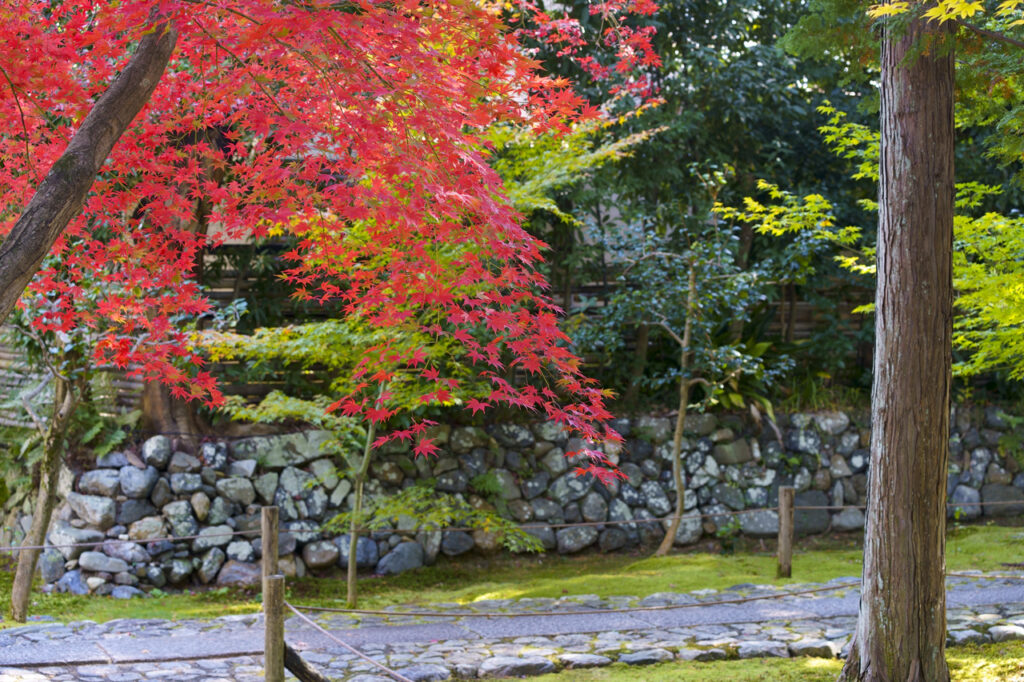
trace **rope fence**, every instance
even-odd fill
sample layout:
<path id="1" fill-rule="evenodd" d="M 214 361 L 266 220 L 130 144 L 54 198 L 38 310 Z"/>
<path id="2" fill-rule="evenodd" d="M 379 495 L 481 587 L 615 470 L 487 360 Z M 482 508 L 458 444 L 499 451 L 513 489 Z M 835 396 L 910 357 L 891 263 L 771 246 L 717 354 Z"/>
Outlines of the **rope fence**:
<path id="1" fill-rule="evenodd" d="M 218 531 L 213 533 L 176 536 L 170 536 L 159 538 L 132 540 L 127 540 L 127 542 L 134 542 L 138 544 L 145 544 L 163 542 L 173 542 L 189 540 L 217 538 L 227 536 L 234 536 L 258 534 L 262 531 L 255 529 L 248 530 Z M 72 543 L 49 543 L 41 545 L 0 546 L 0 552 L 27 549 L 39 550 L 68 548 L 91 547 L 100 546 L 108 542 L 126 542 L 116 537 L 107 537 L 102 540 Z"/>
<path id="2" fill-rule="evenodd" d="M 561 611 L 536 611 L 508 613 L 504 612 L 454 611 L 402 611 L 378 609 L 350 609 L 301 605 L 291 607 L 303 611 L 391 617 L 495 618 L 513 618 L 547 616 L 581 616 L 676 610 L 680 609 L 712 607 L 747 603 L 751 602 L 801 596 L 858 587 L 856 583 L 838 583 L 833 585 L 794 591 L 729 599 L 690 602 L 679 604 Z M 945 576 L 982 579 L 1024 580 L 1024 575 L 979 574 L 947 572 Z"/>
<path id="3" fill-rule="evenodd" d="M 325 682 L 325 678 L 304 662 L 300 655 L 285 642 L 284 609 L 288 609 L 300 621 L 399 682 L 413 682 L 409 678 L 379 662 L 333 634 L 307 616 L 303 612 L 330 613 L 394 617 L 511 619 L 544 616 L 585 616 L 664 611 L 692 608 L 709 608 L 824 593 L 857 587 L 856 583 L 844 582 L 812 588 L 726 599 L 659 605 L 612 608 L 599 608 L 556 611 L 533 611 L 510 613 L 466 611 L 434 611 L 363 609 L 294 605 L 284 600 L 284 576 L 277 572 L 277 557 L 264 555 L 262 566 L 263 576 L 263 606 L 265 621 L 265 649 L 264 658 L 265 678 L 267 682 L 284 682 L 284 669 L 290 670 L 301 682 Z M 263 507 L 262 528 L 264 533 L 273 536 L 278 529 L 278 511 L 276 507 Z M 782 488 L 780 494 L 780 516 L 792 515 L 795 508 L 792 504 L 794 489 Z M 998 578 L 1024 580 L 1024 576 L 996 576 L 980 574 L 947 573 L 947 576 L 980 579 Z M 782 556 L 782 532 L 793 533 L 793 524 L 780 523 L 780 566 L 790 558 Z"/>
<path id="4" fill-rule="evenodd" d="M 391 677 L 400 682 L 414 682 L 411 679 L 394 670 L 391 669 L 360 651 L 356 648 L 333 635 L 314 621 L 310 619 L 302 613 L 294 606 L 288 602 L 284 602 L 284 606 L 286 607 L 302 621 L 313 628 L 320 633 L 354 654 L 363 660 L 378 668 Z"/>
<path id="5" fill-rule="evenodd" d="M 482 612 L 464 611 L 460 612 L 426 611 L 398 611 L 305 606 L 293 607 L 305 611 L 325 612 L 362 615 L 373 615 L 395 617 L 514 618 L 544 616 L 581 616 L 674 610 L 678 609 L 710 607 L 805 595 L 851 588 L 853 584 L 839 583 L 839 584 L 810 589 L 767 595 L 758 595 L 740 598 L 678 604 L 613 608 L 563 611 L 523 612 L 508 613 L 498 612 Z"/>
<path id="6" fill-rule="evenodd" d="M 947 572 L 945 576 L 950 577 L 970 578 L 978 580 L 989 579 L 1020 580 L 1024 580 L 1024 574 L 1013 575 L 1007 574 L 970 573 L 961 572 Z"/>
<path id="7" fill-rule="evenodd" d="M 326 682 L 327 678 L 310 666 L 295 649 L 285 641 L 285 610 L 290 611 L 299 621 L 398 682 L 413 682 L 409 678 L 390 668 L 333 634 L 310 618 L 303 612 L 330 613 L 386 617 L 508 619 L 544 616 L 589 616 L 699 608 L 712 608 L 761 601 L 812 595 L 859 587 L 857 583 L 846 581 L 811 588 L 733 598 L 670 604 L 609 608 L 579 608 L 568 610 L 505 612 L 461 610 L 457 611 L 358 609 L 294 605 L 285 600 L 285 578 L 278 570 L 277 541 L 281 532 L 277 507 L 262 507 L 260 529 L 221 531 L 211 533 L 151 539 L 145 542 L 175 541 L 259 534 L 267 540 L 261 566 L 264 627 L 264 669 L 266 682 L 284 682 L 286 669 L 303 682 Z M 791 557 L 783 555 L 791 550 L 793 530 L 792 517 L 796 510 L 863 508 L 850 505 L 835 505 L 826 507 L 793 505 L 794 488 L 782 487 L 779 507 L 735 510 L 733 514 L 779 511 L 779 559 L 780 575 L 784 566 L 788 569 Z M 1024 575 L 947 572 L 946 576 L 979 580 L 988 579 L 1024 580 Z M 105 541 L 34 546 L 33 548 L 97 546 L 113 539 L 109 538 Z M 676 518 L 668 517 L 660 519 L 630 520 L 623 523 L 652 523 Z M 561 527 L 602 524 L 593 522 L 558 525 Z M 0 550 L 21 549 L 25 547 L 0 547 Z M 703 517 L 715 517 L 721 514 L 699 514 Z M 696 514 L 682 514 L 680 518 L 692 517 Z"/>
<path id="8" fill-rule="evenodd" d="M 725 510 L 714 512 L 687 512 L 682 514 L 651 518 L 553 523 L 526 523 L 516 526 L 521 530 L 562 529 L 566 528 L 616 526 L 633 524 L 647 526 L 678 519 L 713 519 L 725 516 L 738 516 L 768 512 L 780 512 L 780 506 L 737 510 Z M 211 533 L 126 540 L 140 544 L 163 542 L 178 542 L 199 539 L 208 539 L 229 536 L 258 535 L 262 532 L 257 529 L 221 531 Z M 71 543 L 48 543 L 40 545 L 22 545 L 0 546 L 0 552 L 11 552 L 23 549 L 42 550 L 49 549 L 97 547 L 109 542 L 120 542 L 127 541 L 116 537 L 108 537 L 101 540 Z M 423 527 L 405 530 L 389 528 L 361 528 L 356 531 L 360 534 L 387 532 L 406 534 L 444 532 L 470 532 L 488 529 L 481 527 Z M 948 508 L 1018 506 L 1024 509 L 1024 501 L 993 501 L 989 502 L 947 503 Z M 795 511 L 825 510 L 866 509 L 867 505 L 795 505 L 791 508 Z M 347 536 L 349 532 L 345 531 L 338 536 Z M 286 529 L 284 533 L 292 532 Z"/>

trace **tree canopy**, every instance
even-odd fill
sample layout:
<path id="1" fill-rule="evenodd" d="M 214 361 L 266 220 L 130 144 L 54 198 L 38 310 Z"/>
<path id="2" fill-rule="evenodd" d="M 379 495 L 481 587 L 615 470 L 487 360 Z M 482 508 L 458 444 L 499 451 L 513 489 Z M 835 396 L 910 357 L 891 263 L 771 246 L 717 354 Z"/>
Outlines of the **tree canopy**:
<path id="1" fill-rule="evenodd" d="M 24 0 L 6 6 L 2 30 L 19 48 L 0 56 L 3 86 L 0 98 L 0 199 L 4 206 L 0 265 L 35 270 L 20 249 L 30 215 L 21 209 L 52 198 L 41 190 L 81 156 L 88 156 L 96 183 L 79 187 L 82 207 L 63 205 L 47 223 L 64 270 L 41 269 L 31 285 L 54 302 L 40 327 L 59 330 L 85 324 L 106 330 L 93 358 L 171 384 L 176 395 L 218 401 L 219 393 L 175 323 L 183 316 L 204 314 L 210 306 L 191 277 L 211 244 L 289 233 L 297 239 L 285 274 L 301 298 L 342 301 L 346 313 L 377 327 L 413 325 L 413 311 L 432 311 L 422 332 L 459 343 L 492 385 L 482 405 L 502 401 L 541 411 L 592 438 L 602 437 L 594 422 L 606 416 L 602 393 L 585 378 L 556 324 L 557 308 L 543 295 L 539 242 L 527 233 L 490 165 L 486 129 L 496 122 L 538 131 L 563 130 L 601 115 L 564 79 L 544 75 L 531 55 L 543 45 L 619 92 L 642 98 L 651 90 L 645 70 L 659 63 L 650 46 L 650 29 L 631 21 L 655 10 L 649 2 L 606 2 L 589 8 L 586 21 L 524 3 L 381 1 L 277 3 L 170 0 L 55 4 Z M 122 108 L 104 112 L 148 50 L 158 53 L 138 80 L 152 91 L 138 116 Z M 551 389 L 516 389 L 501 377 L 503 352 L 516 367 L 552 375 Z M 102 279 L 106 295 L 87 316 L 73 303 L 85 275 Z M 357 393 L 345 409 L 371 419 L 387 418 Z M 92 121 L 110 144 L 71 146 Z M 413 351 L 402 361 L 429 371 L 427 358 Z M 583 48 L 592 40 L 603 47 L 599 59 Z M 364 385 L 387 380 L 367 375 Z M 375 351 L 394 355 L 386 343 Z"/>

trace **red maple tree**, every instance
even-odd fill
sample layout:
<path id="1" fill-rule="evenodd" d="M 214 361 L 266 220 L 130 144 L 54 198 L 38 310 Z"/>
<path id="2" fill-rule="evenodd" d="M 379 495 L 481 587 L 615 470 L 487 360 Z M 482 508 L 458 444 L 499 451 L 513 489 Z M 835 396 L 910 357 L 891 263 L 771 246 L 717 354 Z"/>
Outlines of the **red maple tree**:
<path id="1" fill-rule="evenodd" d="M 601 25 L 597 38 L 615 57 L 601 63 L 581 51 L 589 39 L 580 22 L 525 2 L 386 0 L 271 2 L 264 0 L 102 0 L 60 3 L 35 0 L 10 0 L 0 12 L 0 28 L 10 49 L 0 54 L 0 205 L 9 207 L 0 218 L 0 284 L 17 253 L 19 230 L 47 186 L 92 123 L 109 124 L 97 111 L 147 49 L 159 54 L 135 86 L 142 113 L 130 115 L 113 150 L 89 161 L 98 170 L 77 214 L 74 205 L 50 221 L 63 271 L 40 270 L 31 284 L 59 304 L 43 324 L 57 329 L 86 324 L 108 330 L 95 352 L 95 362 L 108 363 L 171 385 L 176 396 L 218 401 L 217 387 L 174 323 L 179 316 L 203 314 L 210 305 L 192 278 L 206 249 L 224 239 L 256 239 L 284 230 L 299 238 L 288 274 L 301 297 L 344 300 L 346 311 L 380 326 L 419 325 L 421 331 L 456 340 L 492 387 L 489 397 L 468 404 L 475 413 L 498 401 L 542 412 L 592 441 L 618 438 L 605 427 L 604 393 L 583 375 L 557 324 L 559 311 L 543 293 L 545 282 L 537 270 L 543 246 L 523 229 L 488 161 L 480 132 L 498 120 L 545 130 L 599 114 L 564 80 L 546 77 L 532 55 L 541 42 L 578 61 L 594 77 L 616 80 L 616 88 L 646 96 L 648 81 L 638 70 L 657 65 L 646 28 L 633 27 L 629 17 L 654 12 L 649 0 L 612 0 L 591 6 Z M 102 278 L 106 297 L 89 312 L 75 306 L 77 274 Z M 555 379 L 549 388 L 513 386 L 503 375 L 502 356 L 529 373 Z M 355 394 L 337 407 L 375 421 L 391 416 L 380 404 Z M 442 399 L 454 388 L 413 353 L 398 359 L 436 381 L 431 398 Z M 582 469 L 605 477 L 600 453 L 591 451 L 595 461 Z M 388 379 L 376 375 L 365 377 L 367 388 Z"/>

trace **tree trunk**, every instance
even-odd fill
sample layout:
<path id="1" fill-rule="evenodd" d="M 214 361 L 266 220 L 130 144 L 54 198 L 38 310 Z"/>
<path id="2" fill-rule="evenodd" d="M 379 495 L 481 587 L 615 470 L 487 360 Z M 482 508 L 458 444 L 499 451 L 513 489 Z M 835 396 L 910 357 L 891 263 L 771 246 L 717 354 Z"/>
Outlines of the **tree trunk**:
<path id="1" fill-rule="evenodd" d="M 628 411 L 634 411 L 638 409 L 639 393 L 639 387 L 646 369 L 649 344 L 649 337 L 650 325 L 641 322 L 636 329 L 635 348 L 628 386 L 622 401 Z"/>
<path id="2" fill-rule="evenodd" d="M 657 551 L 654 556 L 665 556 L 672 548 L 685 506 L 685 483 L 682 471 L 681 448 L 690 389 L 692 381 L 686 374 L 689 367 L 690 347 L 692 332 L 693 316 L 696 312 L 696 276 L 694 263 L 691 259 L 688 278 L 687 312 L 683 335 L 681 341 L 679 400 L 679 405 L 674 433 L 672 453 L 673 479 L 676 491 L 675 514 Z"/>
<path id="3" fill-rule="evenodd" d="M 788 305 L 785 329 L 784 340 L 788 343 L 793 343 L 795 336 L 795 323 L 797 300 L 796 284 L 790 284 L 787 289 L 788 295 Z"/>
<path id="4" fill-rule="evenodd" d="M 68 224 L 79 212 L 100 168 L 109 155 L 114 145 L 149 99 L 161 77 L 175 46 L 177 31 L 166 22 L 151 28 L 126 66 L 84 119 L 62 155 L 52 166 L 11 231 L 0 243 L 0 325 L 5 320 L 56 240 Z"/>
<path id="5" fill-rule="evenodd" d="M 744 270 L 748 269 L 750 262 L 750 254 L 755 236 L 755 232 L 753 224 L 749 223 L 741 223 L 739 227 L 740 231 L 739 236 L 739 244 L 734 262 L 739 269 Z M 749 196 L 755 194 L 754 189 L 757 183 L 750 183 L 751 189 L 749 193 L 744 190 L 744 196 Z"/>
<path id="6" fill-rule="evenodd" d="M 954 64 L 950 31 L 933 22 L 908 20 L 886 24 L 882 50 L 880 196 L 870 480 L 860 613 L 851 651 L 839 679 L 897 682 L 943 682 L 951 679 L 944 656 L 946 626 L 944 575 L 945 501 L 948 452 L 952 305 L 951 262 L 954 187 L 953 112 Z"/>
<path id="7" fill-rule="evenodd" d="M 145 382 L 142 390 L 140 427 L 146 432 L 180 437 L 192 447 L 196 446 L 204 433 L 208 431 L 200 421 L 193 402 L 174 397 L 168 387 L 161 382 L 153 380 Z"/>
<path id="8" fill-rule="evenodd" d="M 354 489 L 355 495 L 349 535 L 349 551 L 347 565 L 347 593 L 346 606 L 351 609 L 357 607 L 357 542 L 359 535 L 359 527 L 363 522 L 362 513 L 364 486 L 367 475 L 372 454 L 372 444 L 375 438 L 375 423 L 371 421 L 368 428 L 363 455 L 360 465 L 354 476 Z"/>
<path id="9" fill-rule="evenodd" d="M 45 439 L 43 459 L 40 463 L 40 483 L 31 526 L 23 544 L 24 548 L 19 551 L 16 571 L 12 588 L 10 614 L 13 621 L 22 622 L 26 620 L 32 581 L 36 563 L 41 552 L 37 547 L 45 542 L 46 534 L 56 501 L 56 491 L 61 463 L 61 458 L 67 427 L 75 407 L 74 393 L 65 381 L 55 378 L 56 386 L 53 414 L 47 428 Z"/>

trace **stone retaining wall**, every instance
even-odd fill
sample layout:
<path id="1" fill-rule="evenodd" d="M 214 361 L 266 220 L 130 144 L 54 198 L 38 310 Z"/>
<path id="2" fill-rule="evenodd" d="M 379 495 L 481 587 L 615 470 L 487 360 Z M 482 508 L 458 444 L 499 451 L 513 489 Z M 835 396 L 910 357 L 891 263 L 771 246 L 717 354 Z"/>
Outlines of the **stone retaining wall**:
<path id="1" fill-rule="evenodd" d="M 259 506 L 273 504 L 280 508 L 282 569 L 293 576 L 347 562 L 348 537 L 324 537 L 320 525 L 351 503 L 351 483 L 337 475 L 325 432 L 310 431 L 204 444 L 195 453 L 176 448 L 176 441 L 163 435 L 148 439 L 138 452 L 110 453 L 77 478 L 65 477 L 65 496 L 48 537 L 52 544 L 105 540 L 96 549 L 66 548 L 44 550 L 39 566 L 47 589 L 131 596 L 155 587 L 254 582 L 259 574 L 260 541 L 225 534 L 237 530 L 259 530 Z M 387 449 L 376 456 L 369 494 L 387 494 L 422 479 L 434 479 L 437 491 L 464 495 L 473 504 L 495 503 L 513 520 L 542 526 L 532 531 L 549 550 L 572 554 L 592 547 L 604 552 L 661 541 L 676 499 L 669 460 L 673 421 L 659 416 L 617 420 L 614 425 L 626 439 L 622 450 L 612 456 L 628 479 L 608 486 L 575 476 L 565 453 L 581 448 L 579 439 L 567 439 L 555 423 L 496 424 L 485 427 L 436 427 L 434 434 L 440 456 L 413 459 L 411 453 Z M 781 415 L 777 429 L 757 428 L 734 416 L 690 415 L 683 447 L 687 486 L 684 500 L 686 512 L 675 539 L 677 546 L 695 543 L 736 519 L 743 534 L 769 538 L 777 533 L 778 514 L 768 510 L 733 516 L 727 512 L 776 506 L 779 486 L 795 485 L 797 506 L 863 505 L 867 499 L 868 429 L 865 416 L 840 412 Z M 949 512 L 959 518 L 1024 513 L 1024 473 L 1020 473 L 1024 432 L 993 407 L 953 409 L 949 501 L 967 505 Z M 498 551 L 497 538 L 487 532 L 423 532 L 400 527 L 361 538 L 356 548 L 359 567 L 387 575 L 434 562 L 439 555 Z M 850 507 L 841 511 L 803 510 L 795 514 L 798 534 L 862 529 L 863 513 Z M 28 526 L 27 496 L 8 501 L 7 537 L 16 540 Z M 639 523 L 558 528 L 549 525 L 578 522 L 635 521 Z M 490 500 L 473 488 L 484 474 L 489 481 Z M 1020 501 L 1019 505 L 985 506 L 990 502 Z M 155 539 L 201 535 L 181 542 Z"/>

